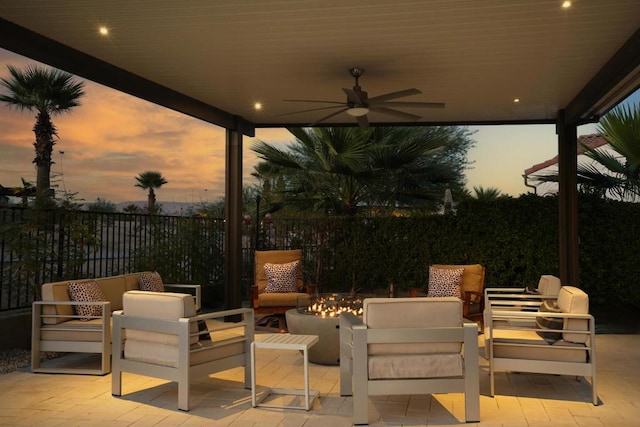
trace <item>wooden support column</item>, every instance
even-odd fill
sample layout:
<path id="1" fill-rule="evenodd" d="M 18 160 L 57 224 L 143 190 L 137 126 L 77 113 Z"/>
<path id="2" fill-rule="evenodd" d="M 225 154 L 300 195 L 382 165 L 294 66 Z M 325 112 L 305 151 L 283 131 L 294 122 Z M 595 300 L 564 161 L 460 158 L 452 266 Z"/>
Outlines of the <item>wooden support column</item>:
<path id="1" fill-rule="evenodd" d="M 242 261 L 242 226 L 241 222 L 242 212 L 242 131 L 227 129 L 225 145 L 225 168 L 226 172 L 225 187 L 225 267 L 224 296 L 225 309 L 240 308 L 242 301 L 241 288 Z"/>
<path id="2" fill-rule="evenodd" d="M 558 136 L 559 193 L 559 245 L 560 267 L 560 278 L 563 285 L 579 286 L 578 269 L 578 223 L 577 182 L 577 123 L 566 123 L 566 111 L 560 109 L 556 126 L 556 132 Z"/>

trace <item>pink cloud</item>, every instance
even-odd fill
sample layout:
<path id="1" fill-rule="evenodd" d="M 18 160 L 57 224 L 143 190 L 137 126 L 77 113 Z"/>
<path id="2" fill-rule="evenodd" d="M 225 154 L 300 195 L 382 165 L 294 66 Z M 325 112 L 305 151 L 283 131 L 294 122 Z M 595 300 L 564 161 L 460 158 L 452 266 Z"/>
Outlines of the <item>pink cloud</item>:
<path id="1" fill-rule="evenodd" d="M 225 130 L 221 128 L 136 98 L 89 81 L 85 81 L 85 95 L 81 100 L 81 106 L 75 108 L 68 114 L 52 118 L 60 137 L 54 149 L 52 176 L 63 176 L 54 180 L 59 186 L 87 201 L 93 201 L 98 197 L 115 202 L 146 199 L 146 192 L 134 186 L 137 174 L 149 170 L 159 170 L 169 182 L 157 191 L 159 201 L 192 202 L 202 200 L 203 194 L 210 202 L 224 195 L 225 169 Z M 34 113 L 11 110 L 5 105 L 0 105 L 0 124 L 2 131 L 0 135 L 0 184 L 7 186 L 19 186 L 21 177 L 35 182 L 35 170 L 33 166 L 33 136 Z M 250 149 L 255 139 L 245 137 L 243 151 L 243 180 L 245 184 L 256 184 L 251 172 L 258 159 Z M 0 64 L 11 64 L 20 68 L 36 62 L 0 49 Z M 282 129 L 257 129 L 257 138 L 264 139 L 290 140 L 288 132 Z M 0 77 L 8 77 L 7 67 L 1 67 Z"/>

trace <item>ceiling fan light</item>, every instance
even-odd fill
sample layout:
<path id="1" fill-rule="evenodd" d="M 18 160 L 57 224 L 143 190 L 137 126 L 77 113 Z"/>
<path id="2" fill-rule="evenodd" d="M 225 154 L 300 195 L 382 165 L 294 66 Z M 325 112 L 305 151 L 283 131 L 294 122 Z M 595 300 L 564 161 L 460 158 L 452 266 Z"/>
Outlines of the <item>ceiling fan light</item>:
<path id="1" fill-rule="evenodd" d="M 369 113 L 369 109 L 365 107 L 353 107 L 346 110 L 346 113 L 354 117 L 360 117 L 365 115 Z"/>

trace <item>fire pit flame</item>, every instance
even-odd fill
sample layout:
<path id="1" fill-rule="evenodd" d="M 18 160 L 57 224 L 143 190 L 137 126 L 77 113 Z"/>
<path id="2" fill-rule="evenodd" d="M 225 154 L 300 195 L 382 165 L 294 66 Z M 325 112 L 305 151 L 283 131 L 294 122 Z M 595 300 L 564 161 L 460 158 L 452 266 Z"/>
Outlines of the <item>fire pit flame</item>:
<path id="1" fill-rule="evenodd" d="M 332 294 L 330 295 L 313 297 L 309 305 L 305 307 L 299 307 L 298 311 L 305 314 L 313 315 L 323 317 L 337 317 L 341 314 L 347 312 L 360 316 L 363 312 L 362 304 L 362 300 L 360 297 L 342 296 L 338 294 Z"/>

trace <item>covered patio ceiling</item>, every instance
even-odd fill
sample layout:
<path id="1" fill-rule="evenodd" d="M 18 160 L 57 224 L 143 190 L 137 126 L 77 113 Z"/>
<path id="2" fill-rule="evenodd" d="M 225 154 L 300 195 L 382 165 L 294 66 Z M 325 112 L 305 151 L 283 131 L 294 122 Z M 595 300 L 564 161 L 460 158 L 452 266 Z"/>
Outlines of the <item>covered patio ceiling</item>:
<path id="1" fill-rule="evenodd" d="M 459 124 L 556 123 L 559 110 L 566 109 L 569 124 L 593 121 L 640 85 L 640 4 L 637 0 L 573 1 L 571 8 L 563 9 L 561 0 L 361 0 L 339 1 L 296 0 L 286 1 L 246 0 L 149 0 L 145 1 L 23 0 L 0 3 L 0 47 L 4 48 L 114 88 L 228 128 L 236 128 L 239 118 L 251 128 L 310 124 L 336 110 L 330 109 L 287 115 L 294 111 L 325 107 L 332 104 L 283 101 L 293 99 L 347 101 L 342 88 L 352 89 L 354 82 L 347 69 L 357 66 L 366 70 L 359 83 L 370 97 L 414 87 L 423 93 L 397 100 L 446 103 L 445 109 L 397 108 L 420 117 L 415 120 L 369 112 L 371 124 Z M 354 125 L 357 120 L 343 112 L 322 123 L 335 125 Z M 110 30 L 108 36 L 98 34 L 101 24 Z M 263 110 L 255 111 L 254 102 L 262 102 Z"/>
<path id="2" fill-rule="evenodd" d="M 555 124 L 558 135 L 559 183 L 560 276 L 563 284 L 578 284 L 578 248 L 576 167 L 577 125 L 595 120 L 640 86 L 640 0 L 574 0 L 570 8 L 563 8 L 563 0 L 152 0 L 141 1 L 22 0 L 0 2 L 0 47 L 113 88 L 226 128 L 225 303 L 229 309 L 241 305 L 241 251 L 242 135 L 254 136 L 255 128 L 313 125 L 336 109 L 324 109 L 289 115 L 299 110 L 329 107 L 336 104 L 292 101 L 285 100 L 323 100 L 345 102 L 354 82 L 348 71 L 352 66 L 366 69 L 358 83 L 371 97 L 412 88 L 422 91 L 393 101 L 446 103 L 446 109 L 396 107 L 418 118 L 369 112 L 368 119 L 371 125 L 490 124 Z M 319 125 L 356 125 L 356 118 L 342 111 Z M 101 25 L 109 30 L 106 36 L 99 34 Z M 262 103 L 262 110 L 253 109 L 256 102 Z"/>

